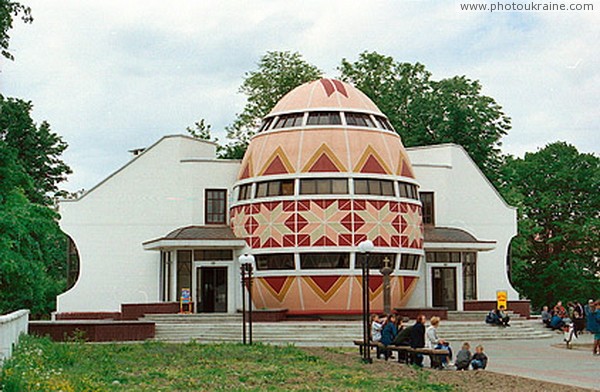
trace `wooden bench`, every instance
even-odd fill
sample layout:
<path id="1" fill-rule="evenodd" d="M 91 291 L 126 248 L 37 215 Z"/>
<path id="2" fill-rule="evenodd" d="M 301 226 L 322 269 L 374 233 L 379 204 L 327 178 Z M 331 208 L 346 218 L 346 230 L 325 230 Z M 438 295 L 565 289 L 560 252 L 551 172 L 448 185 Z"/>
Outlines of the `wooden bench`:
<path id="1" fill-rule="evenodd" d="M 414 355 L 419 354 L 430 356 L 432 367 L 437 368 L 441 368 L 442 358 L 448 355 L 448 351 L 440 349 L 420 348 L 412 348 L 409 346 L 396 346 L 392 345 L 386 346 L 378 342 L 371 342 L 368 343 L 369 349 L 373 348 L 377 348 L 377 357 L 379 360 L 381 353 L 388 351 L 394 351 L 398 353 L 398 362 L 409 364 L 414 361 Z M 363 340 L 353 340 L 355 345 L 359 346 L 359 351 L 362 357 L 365 345 Z M 386 355 L 385 357 L 386 361 L 388 358 Z"/>

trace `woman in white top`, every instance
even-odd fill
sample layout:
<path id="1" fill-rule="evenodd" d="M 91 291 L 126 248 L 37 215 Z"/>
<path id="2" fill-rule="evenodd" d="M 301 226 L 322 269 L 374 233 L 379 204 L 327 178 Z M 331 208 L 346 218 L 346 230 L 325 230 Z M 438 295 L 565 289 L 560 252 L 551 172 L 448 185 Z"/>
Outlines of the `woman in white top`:
<path id="1" fill-rule="evenodd" d="M 433 349 L 440 349 L 447 350 L 449 354 L 447 357 L 442 357 L 442 366 L 446 367 L 452 357 L 452 352 L 449 343 L 444 340 L 439 338 L 437 334 L 437 328 L 440 321 L 440 317 L 435 316 L 430 319 L 430 326 L 426 329 L 425 338 L 425 347 Z"/>

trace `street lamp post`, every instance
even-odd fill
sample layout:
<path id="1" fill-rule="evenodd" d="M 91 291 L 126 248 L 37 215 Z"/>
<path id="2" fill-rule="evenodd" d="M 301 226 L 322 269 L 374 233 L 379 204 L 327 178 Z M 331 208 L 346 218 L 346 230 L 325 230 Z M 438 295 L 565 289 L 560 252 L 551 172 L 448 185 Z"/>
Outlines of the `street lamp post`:
<path id="1" fill-rule="evenodd" d="M 242 327 L 243 337 L 243 344 L 246 344 L 246 324 L 248 321 L 248 326 L 249 344 L 252 345 L 252 280 L 253 280 L 252 276 L 254 256 L 246 254 L 239 257 L 241 275 L 242 277 L 241 281 L 242 287 L 242 303 L 243 323 Z M 248 317 L 246 317 L 246 292 L 248 296 Z"/>
<path id="2" fill-rule="evenodd" d="M 363 352 L 363 357 L 362 359 L 364 363 L 372 363 L 372 360 L 370 356 L 370 312 L 370 300 L 369 277 L 369 252 L 374 251 L 374 246 L 373 242 L 369 240 L 366 240 L 359 243 L 358 247 L 360 252 L 365 254 L 362 265 L 362 280 L 363 284 L 362 288 L 363 300 L 363 340 L 365 344 Z"/>

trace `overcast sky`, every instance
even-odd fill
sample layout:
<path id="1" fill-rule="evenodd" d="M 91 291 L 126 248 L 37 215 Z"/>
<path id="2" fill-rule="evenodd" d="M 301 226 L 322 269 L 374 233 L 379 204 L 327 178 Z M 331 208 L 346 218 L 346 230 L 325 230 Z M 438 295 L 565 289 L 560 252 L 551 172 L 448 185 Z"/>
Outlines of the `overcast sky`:
<path id="1" fill-rule="evenodd" d="M 70 144 L 64 158 L 74 171 L 65 187 L 70 191 L 90 188 L 129 160 L 127 150 L 148 146 L 167 134 L 185 133 L 185 128 L 204 117 L 223 141 L 223 130 L 245 104 L 245 97 L 237 92 L 245 72 L 256 69 L 257 60 L 267 51 L 280 50 L 300 51 L 307 61 L 321 68 L 329 78 L 338 76 L 337 67 L 343 57 L 353 61 L 365 50 L 393 56 L 397 61 L 422 62 L 433 74 L 434 80 L 461 74 L 481 81 L 484 94 L 494 97 L 512 119 L 513 128 L 503 140 L 503 152 L 520 156 L 557 140 L 567 141 L 583 152 L 600 152 L 600 0 L 582 0 L 595 6 L 592 12 L 461 12 L 454 0 L 329 1 L 208 1 L 117 1 L 19 0 L 33 9 L 34 24 L 15 23 L 10 42 L 15 61 L 0 60 L 0 93 L 32 101 L 35 106 L 33 116 L 37 122 L 45 120 Z"/>

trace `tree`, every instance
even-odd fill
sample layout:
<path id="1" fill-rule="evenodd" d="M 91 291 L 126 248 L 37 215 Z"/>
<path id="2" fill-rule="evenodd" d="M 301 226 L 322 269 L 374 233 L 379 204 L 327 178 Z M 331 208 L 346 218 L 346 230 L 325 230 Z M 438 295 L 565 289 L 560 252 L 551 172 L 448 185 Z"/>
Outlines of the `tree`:
<path id="1" fill-rule="evenodd" d="M 27 196 L 30 201 L 41 204 L 50 205 L 54 197 L 63 195 L 64 191 L 59 190 L 58 184 L 66 180 L 67 175 L 71 173 L 69 166 L 61 160 L 61 156 L 68 146 L 59 135 L 51 131 L 50 126 L 46 121 L 37 126 L 31 117 L 32 104 L 21 99 L 7 98 L 0 95 L 0 139 L 17 152 L 17 159 L 33 181 L 33 187 L 25 190 Z"/>
<path id="2" fill-rule="evenodd" d="M 194 127 L 187 127 L 186 129 L 191 136 L 197 139 L 210 141 L 212 139 L 211 132 L 211 125 L 207 123 L 202 119 L 199 121 L 194 123 Z"/>
<path id="3" fill-rule="evenodd" d="M 563 142 L 555 142 L 534 153 L 527 153 L 523 159 L 508 158 L 502 172 L 503 183 L 502 190 L 508 201 L 519 208 L 519 233 L 511 245 L 513 257 L 512 278 L 516 287 L 531 300 L 535 306 L 550 305 L 559 300 L 583 300 L 600 297 L 600 158 L 592 154 L 580 154 L 575 147 Z"/>
<path id="4" fill-rule="evenodd" d="M 55 309 L 55 298 L 64 289 L 65 279 L 65 259 L 66 237 L 60 230 L 57 222 L 58 216 L 51 208 L 30 202 L 25 195 L 27 188 L 33 187 L 33 182 L 19 163 L 16 151 L 0 139 L 0 315 L 22 308 L 30 309 L 35 319 Z"/>
<path id="5" fill-rule="evenodd" d="M 363 52 L 354 64 L 343 58 L 340 69 L 342 80 L 353 84 L 371 98 L 388 118 L 402 138 L 404 144 L 409 147 L 445 143 L 454 143 L 462 145 L 487 176 L 494 181 L 502 159 L 500 152 L 500 139 L 510 128 L 510 118 L 503 113 L 502 109 L 493 98 L 481 94 L 481 84 L 462 75 L 437 81 L 431 80 L 431 73 L 420 63 L 413 64 L 396 62 L 392 57 L 373 52 Z"/>
<path id="6" fill-rule="evenodd" d="M 221 156 L 225 158 L 241 159 L 253 134 L 263 117 L 267 115 L 279 100 L 287 93 L 299 85 L 318 79 L 322 76 L 322 72 L 316 67 L 306 62 L 299 53 L 286 51 L 267 52 L 259 61 L 257 71 L 247 72 L 239 91 L 247 96 L 247 103 L 242 112 L 238 114 L 233 124 L 227 127 L 227 137 L 232 141 L 223 147 Z"/>
<path id="7" fill-rule="evenodd" d="M 31 23 L 33 19 L 30 8 L 20 4 L 20 3 L 8 0 L 0 0 L 0 47 L 2 56 L 13 61 L 14 58 L 8 50 L 10 37 L 7 32 L 12 28 L 14 19 L 20 15 L 23 22 L 27 23 Z"/>

